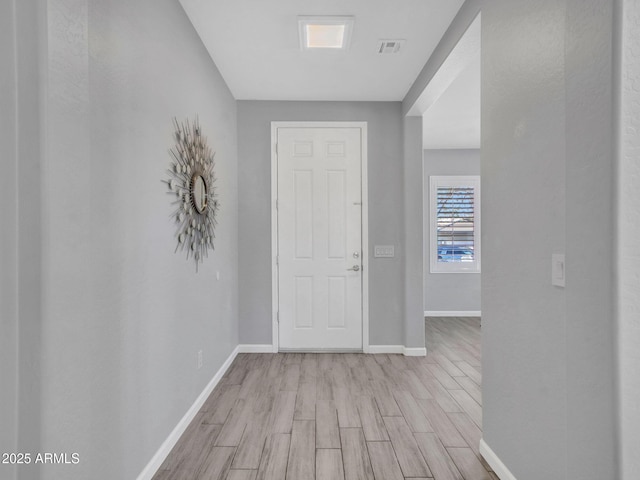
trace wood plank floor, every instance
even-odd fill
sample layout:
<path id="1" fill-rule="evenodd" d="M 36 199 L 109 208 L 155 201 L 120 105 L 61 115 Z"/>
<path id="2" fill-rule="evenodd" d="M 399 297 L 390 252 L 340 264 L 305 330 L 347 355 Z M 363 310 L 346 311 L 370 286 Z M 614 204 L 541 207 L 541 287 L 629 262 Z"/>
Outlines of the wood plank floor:
<path id="1" fill-rule="evenodd" d="M 405 357 L 401 355 L 325 354 L 239 354 L 228 371 L 156 474 L 153 480 L 315 480 L 421 480 L 498 480 L 478 453 L 482 424 L 480 323 L 478 318 L 426 318 L 427 357 Z"/>

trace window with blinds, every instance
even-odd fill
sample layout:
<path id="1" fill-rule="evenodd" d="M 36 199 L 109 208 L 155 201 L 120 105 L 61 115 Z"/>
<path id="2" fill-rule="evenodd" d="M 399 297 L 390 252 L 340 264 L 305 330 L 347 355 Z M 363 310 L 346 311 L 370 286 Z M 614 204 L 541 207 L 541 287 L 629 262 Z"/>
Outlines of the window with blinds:
<path id="1" fill-rule="evenodd" d="M 459 272 L 479 272 L 480 261 L 479 228 L 479 202 L 480 190 L 479 177 L 441 176 L 433 176 L 430 181 L 431 193 L 431 236 L 431 271 L 435 273 L 442 272 L 454 273 Z"/>

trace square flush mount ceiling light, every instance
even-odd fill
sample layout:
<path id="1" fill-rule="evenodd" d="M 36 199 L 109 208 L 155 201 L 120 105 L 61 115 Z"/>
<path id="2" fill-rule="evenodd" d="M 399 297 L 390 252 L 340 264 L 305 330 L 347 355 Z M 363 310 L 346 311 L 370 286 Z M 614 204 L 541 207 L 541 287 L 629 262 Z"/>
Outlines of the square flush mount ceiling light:
<path id="1" fill-rule="evenodd" d="M 301 50 L 322 49 L 346 50 L 349 46 L 354 22 L 354 17 L 350 16 L 298 16 L 300 44 Z"/>

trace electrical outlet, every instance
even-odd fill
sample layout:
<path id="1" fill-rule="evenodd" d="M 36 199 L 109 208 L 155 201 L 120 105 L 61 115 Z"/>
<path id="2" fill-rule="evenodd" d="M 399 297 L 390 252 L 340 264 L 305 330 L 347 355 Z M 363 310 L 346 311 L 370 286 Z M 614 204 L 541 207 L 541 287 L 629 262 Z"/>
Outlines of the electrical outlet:
<path id="1" fill-rule="evenodd" d="M 201 369 L 203 365 L 203 351 L 201 350 L 200 349 L 197 353 L 197 369 Z"/>

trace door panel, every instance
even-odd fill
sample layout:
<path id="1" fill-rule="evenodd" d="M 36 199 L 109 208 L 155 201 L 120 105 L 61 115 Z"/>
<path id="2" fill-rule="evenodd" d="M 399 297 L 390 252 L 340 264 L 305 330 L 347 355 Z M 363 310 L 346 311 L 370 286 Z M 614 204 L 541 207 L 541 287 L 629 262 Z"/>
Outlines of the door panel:
<path id="1" fill-rule="evenodd" d="M 338 259 L 342 259 L 346 258 L 346 204 L 347 200 L 346 193 L 345 171 L 328 171 L 327 176 L 328 212 L 328 252 L 329 258 Z"/>
<path id="2" fill-rule="evenodd" d="M 361 128 L 277 128 L 278 156 L 278 246 L 279 346 L 284 349 L 362 349 L 361 188 Z"/>
<path id="3" fill-rule="evenodd" d="M 314 221 L 313 200 L 313 172 L 306 170 L 296 170 L 294 173 L 294 198 L 295 212 L 294 223 L 295 255 L 295 259 L 309 259 L 313 258 L 313 225 Z"/>

